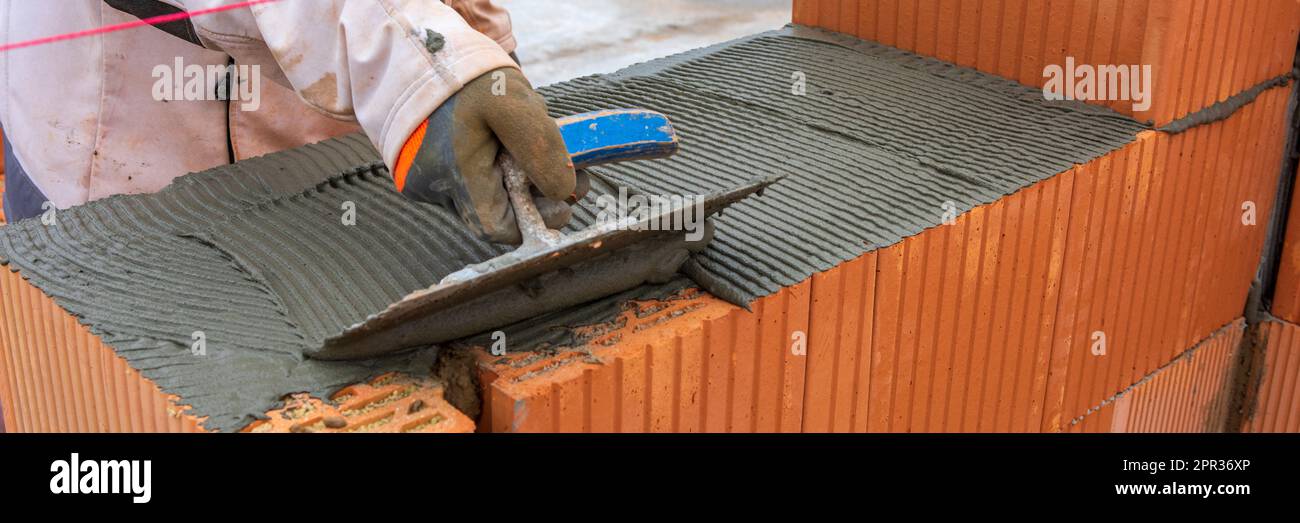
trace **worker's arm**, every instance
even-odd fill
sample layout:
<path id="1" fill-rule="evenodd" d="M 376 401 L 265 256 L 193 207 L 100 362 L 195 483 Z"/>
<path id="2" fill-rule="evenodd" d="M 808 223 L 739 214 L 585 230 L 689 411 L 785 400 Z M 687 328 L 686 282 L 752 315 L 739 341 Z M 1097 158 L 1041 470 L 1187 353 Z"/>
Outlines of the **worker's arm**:
<path id="1" fill-rule="evenodd" d="M 493 0 L 444 0 L 444 4 L 452 8 L 477 31 L 493 39 L 507 52 L 513 53 L 516 48 L 516 41 L 513 32 L 510 16 L 506 10 L 496 5 Z"/>
<path id="2" fill-rule="evenodd" d="M 418 200 L 454 205 L 471 230 L 488 239 L 510 243 L 519 239 L 502 182 L 491 166 L 501 145 L 514 155 L 542 195 L 558 202 L 574 195 L 576 180 L 561 138 L 540 97 L 533 90 L 500 42 L 474 29 L 456 10 L 436 0 L 280 0 L 193 18 L 194 27 L 204 46 L 224 51 L 241 64 L 263 64 L 263 74 L 294 89 L 309 105 L 340 119 L 355 119 L 379 150 L 403 193 Z M 229 0 L 169 0 L 175 5 L 190 12 L 229 4 Z M 456 2 L 462 11 L 477 4 L 492 5 L 486 0 Z M 404 148 L 410 153 L 399 167 L 399 158 Z M 567 221 L 567 211 L 554 215 Z"/>

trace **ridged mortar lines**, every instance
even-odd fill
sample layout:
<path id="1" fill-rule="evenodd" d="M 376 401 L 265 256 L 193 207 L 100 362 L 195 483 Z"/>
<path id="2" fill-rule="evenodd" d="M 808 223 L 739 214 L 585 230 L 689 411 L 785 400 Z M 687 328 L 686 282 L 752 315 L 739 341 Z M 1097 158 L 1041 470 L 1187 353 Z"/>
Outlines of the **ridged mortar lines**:
<path id="1" fill-rule="evenodd" d="M 556 114 L 629 106 L 662 110 L 679 126 L 684 150 L 672 159 L 595 168 L 597 183 L 571 228 L 594 220 L 594 196 L 625 185 L 640 193 L 691 195 L 768 175 L 787 175 L 764 195 L 735 205 L 716 218 L 717 234 L 710 248 L 687 264 L 686 272 L 701 286 L 730 301 L 746 304 L 853 258 L 940 224 L 949 201 L 955 214 L 986 204 L 1134 140 L 1142 125 L 1116 114 L 1079 104 L 1048 104 L 1029 89 L 972 70 L 819 31 L 791 28 L 633 67 L 613 75 L 580 79 L 543 89 Z M 336 388 L 386 371 L 423 372 L 433 355 L 428 350 L 362 363 L 325 363 L 301 359 L 301 348 L 457 267 L 499 251 L 468 238 L 447 211 L 408 202 L 392 192 L 374 149 L 363 137 L 349 136 L 184 177 L 157 195 L 113 197 L 59 213 L 57 225 L 48 228 L 33 220 L 0 229 L 0 258 L 50 295 L 167 392 L 176 393 L 215 429 L 237 429 L 288 391 L 324 397 Z M 755 372 L 781 382 L 781 398 L 802 396 L 802 376 L 767 356 L 754 359 Z M 618 297 L 660 296 L 672 286 L 646 288 L 583 308 L 596 316 L 618 309 Z M 807 72 L 807 93 L 790 104 L 781 103 L 795 69 Z M 191 333 L 200 329 L 207 335 L 207 357 L 190 356 Z M 780 409 L 763 426 L 797 427 L 799 419 Z M 357 226 L 341 226 L 341 202 L 357 203 Z M 563 326 L 592 323 L 562 312 Z M 881 397 L 909 398 L 910 389 L 900 388 Z M 539 334 L 568 330 L 550 323 Z M 528 339 L 512 339 L 512 346 L 536 345 Z M 767 332 L 774 344 L 786 336 Z"/>
<path id="2" fill-rule="evenodd" d="M 412 354 L 386 360 L 353 364 L 326 364 L 301 360 L 301 352 L 308 341 L 280 294 L 229 255 L 198 236 L 228 216 L 247 212 L 277 197 L 275 191 L 314 191 L 317 184 L 344 186 L 329 177 L 345 172 L 344 178 L 387 176 L 375 170 L 373 149 L 362 139 L 351 137 L 182 178 L 162 193 L 145 197 L 122 196 L 59 213 L 56 225 L 47 227 L 34 220 L 8 226 L 0 234 L 0 256 L 87 324 L 90 331 L 115 348 L 135 369 L 209 418 L 208 427 L 227 431 L 240 427 L 287 392 L 306 391 L 321 395 L 384 370 L 426 371 L 430 355 Z M 193 332 L 201 330 L 207 341 L 207 356 L 190 354 Z"/>
<path id="3" fill-rule="evenodd" d="M 805 27 L 794 27 L 635 66 L 610 75 L 584 78 L 543 89 L 555 114 L 626 106 L 643 106 L 669 113 L 686 144 L 677 158 L 651 163 L 596 168 L 600 176 L 666 194 L 694 193 L 753 174 L 787 174 L 789 178 L 768 190 L 774 196 L 740 203 L 721 217 L 714 245 L 697 259 L 701 273 L 696 278 L 704 288 L 735 301 L 748 302 L 875 248 L 887 246 L 940 223 L 948 202 L 960 213 L 1085 162 L 1132 141 L 1143 126 L 1116 113 L 1078 103 L 1046 102 L 1037 90 L 970 69 L 875 44 Z M 806 95 L 791 94 L 793 72 L 805 72 Z"/>

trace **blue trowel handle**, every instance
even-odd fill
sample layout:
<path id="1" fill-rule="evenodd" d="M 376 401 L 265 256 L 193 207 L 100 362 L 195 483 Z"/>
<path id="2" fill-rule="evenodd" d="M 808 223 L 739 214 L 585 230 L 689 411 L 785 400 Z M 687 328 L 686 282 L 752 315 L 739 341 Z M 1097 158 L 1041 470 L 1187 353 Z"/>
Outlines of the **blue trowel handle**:
<path id="1" fill-rule="evenodd" d="M 675 131 L 667 117 L 654 111 L 635 109 L 623 109 L 592 112 L 556 119 L 575 168 L 582 168 L 620 161 L 669 157 L 677 151 L 678 141 Z"/>
<path id="2" fill-rule="evenodd" d="M 668 157 L 676 152 L 678 144 L 674 129 L 664 115 L 647 110 L 610 110 L 570 116 L 556 120 L 575 168 L 581 168 L 619 161 Z M 563 240 L 562 233 L 548 229 L 534 202 L 528 185 L 527 176 L 508 153 L 503 148 L 498 159 L 517 222 L 524 241 L 516 252 L 529 252 L 542 250 L 560 245 Z"/>

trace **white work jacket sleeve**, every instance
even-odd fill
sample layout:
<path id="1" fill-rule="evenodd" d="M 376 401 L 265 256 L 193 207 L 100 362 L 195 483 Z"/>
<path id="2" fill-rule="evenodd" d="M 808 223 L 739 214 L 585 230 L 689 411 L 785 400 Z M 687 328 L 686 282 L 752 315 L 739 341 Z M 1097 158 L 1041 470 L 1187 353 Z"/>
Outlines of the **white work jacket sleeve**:
<path id="1" fill-rule="evenodd" d="M 204 46 L 224 51 L 241 64 L 259 64 L 266 79 L 289 85 L 308 105 L 342 120 L 356 119 L 391 169 L 408 135 L 444 101 L 470 81 L 494 69 L 517 66 L 497 40 L 513 43 L 513 38 L 486 36 L 470 25 L 457 10 L 436 0 L 278 0 L 236 9 L 193 16 L 192 21 Z M 237 0 L 167 0 L 175 6 L 193 13 L 231 4 Z M 495 30 L 500 33 L 502 11 L 489 9 L 482 23 L 495 21 Z M 492 8 L 489 1 L 481 0 L 477 3 Z M 509 31 L 508 16 L 504 20 L 506 35 Z"/>
<path id="2" fill-rule="evenodd" d="M 513 34 L 511 21 L 509 13 L 492 0 L 444 0 L 445 4 L 453 8 L 475 29 L 493 39 L 507 52 L 514 52 L 516 48 L 516 41 Z"/>

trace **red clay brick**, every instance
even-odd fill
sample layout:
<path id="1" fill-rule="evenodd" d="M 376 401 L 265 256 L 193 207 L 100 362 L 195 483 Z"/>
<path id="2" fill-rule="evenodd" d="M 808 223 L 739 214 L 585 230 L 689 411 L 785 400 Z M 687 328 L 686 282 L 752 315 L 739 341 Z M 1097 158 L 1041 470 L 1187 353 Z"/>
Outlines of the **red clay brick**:
<path id="1" fill-rule="evenodd" d="M 1077 64 L 1152 65 L 1152 106 L 1146 111 L 1134 112 L 1131 102 L 1119 100 L 1093 102 L 1159 126 L 1213 104 L 1257 84 L 1290 72 L 1300 26 L 1300 6 L 1293 0 L 1107 0 L 1072 2 L 1068 0 L 795 0 L 793 22 L 822 27 L 964 65 L 1041 88 L 1046 64 L 1064 65 L 1066 57 L 1074 57 Z"/>

